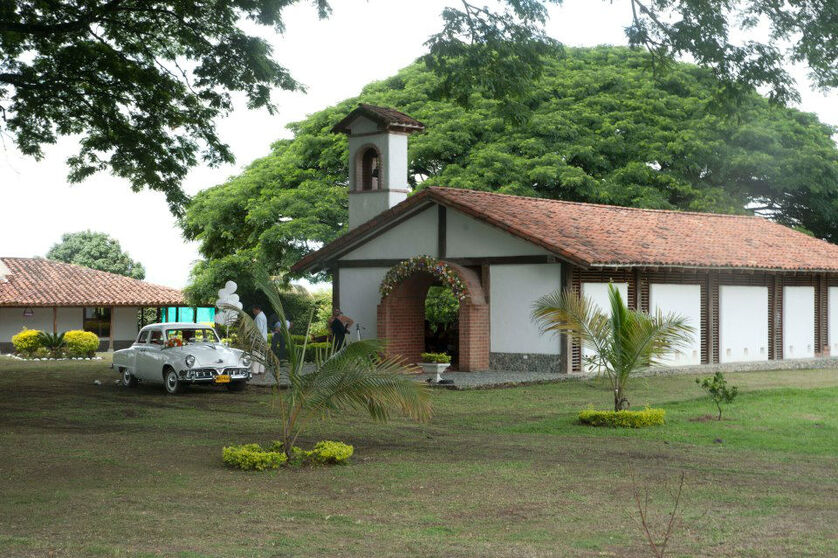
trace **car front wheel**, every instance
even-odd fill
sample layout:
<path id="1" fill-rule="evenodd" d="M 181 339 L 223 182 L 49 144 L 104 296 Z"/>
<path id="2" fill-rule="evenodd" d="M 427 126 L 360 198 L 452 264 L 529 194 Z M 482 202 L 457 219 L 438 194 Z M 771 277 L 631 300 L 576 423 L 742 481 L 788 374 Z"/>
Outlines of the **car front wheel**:
<path id="1" fill-rule="evenodd" d="M 171 369 L 167 369 L 164 375 L 164 386 L 167 393 L 172 394 L 178 394 L 184 392 L 185 385 L 182 383 L 180 381 L 175 370 Z"/>
<path id="2" fill-rule="evenodd" d="M 125 367 L 122 371 L 122 382 L 123 386 L 130 388 L 136 387 L 138 383 L 137 378 Z"/>

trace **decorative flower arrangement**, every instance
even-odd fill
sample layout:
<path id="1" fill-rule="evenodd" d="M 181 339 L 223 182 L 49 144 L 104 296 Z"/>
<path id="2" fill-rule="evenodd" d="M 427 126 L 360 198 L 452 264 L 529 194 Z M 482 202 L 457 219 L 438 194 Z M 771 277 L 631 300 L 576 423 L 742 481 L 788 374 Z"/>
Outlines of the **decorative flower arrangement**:
<path id="1" fill-rule="evenodd" d="M 417 272 L 428 272 L 442 282 L 444 286 L 450 288 L 457 300 L 464 300 L 467 295 L 465 286 L 458 274 L 445 263 L 430 256 L 417 256 L 401 262 L 390 269 L 386 274 L 380 286 L 380 293 L 382 298 L 387 296 L 402 282 Z"/>
<path id="2" fill-rule="evenodd" d="M 167 342 L 167 347 L 171 348 L 174 347 L 180 347 L 184 346 L 182 340 L 178 337 L 172 337 L 174 338 L 170 338 Z"/>

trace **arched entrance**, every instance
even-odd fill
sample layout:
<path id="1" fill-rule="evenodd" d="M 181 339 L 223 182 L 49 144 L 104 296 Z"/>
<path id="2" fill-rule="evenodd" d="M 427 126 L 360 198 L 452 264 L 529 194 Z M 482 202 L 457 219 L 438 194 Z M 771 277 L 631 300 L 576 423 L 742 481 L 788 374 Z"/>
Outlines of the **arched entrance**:
<path id="1" fill-rule="evenodd" d="M 449 262 L 439 261 L 426 256 L 403 261 L 389 271 L 381 285 L 382 298 L 377 309 L 378 337 L 388 341 L 388 354 L 401 356 L 409 363 L 418 363 L 425 346 L 425 298 L 430 287 L 436 284 L 450 286 L 460 299 L 459 320 L 459 370 L 466 371 L 487 370 L 489 365 L 489 309 L 479 275 L 473 270 Z"/>

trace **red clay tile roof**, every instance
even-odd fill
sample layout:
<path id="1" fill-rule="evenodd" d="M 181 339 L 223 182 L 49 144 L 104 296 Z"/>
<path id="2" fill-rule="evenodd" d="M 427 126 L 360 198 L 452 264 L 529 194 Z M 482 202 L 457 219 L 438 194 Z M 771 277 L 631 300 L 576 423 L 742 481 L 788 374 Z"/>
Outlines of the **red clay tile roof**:
<path id="1" fill-rule="evenodd" d="M 334 259 L 362 240 L 365 234 L 417 206 L 434 202 L 459 211 L 542 247 L 559 257 L 585 267 L 737 268 L 790 271 L 838 271 L 838 246 L 806 235 L 760 217 L 629 208 L 504 195 L 463 189 L 429 187 L 297 262 L 292 269 L 297 272 L 305 271 Z"/>
<path id="2" fill-rule="evenodd" d="M 425 129 L 424 124 L 405 114 L 394 109 L 361 103 L 358 107 L 351 112 L 331 129 L 333 133 L 349 133 L 348 125 L 359 116 L 365 116 L 378 123 L 385 129 L 395 129 L 403 131 L 420 131 Z"/>
<path id="3" fill-rule="evenodd" d="M 0 276 L 0 306 L 163 306 L 184 304 L 182 291 L 110 273 L 95 270 L 80 266 L 38 258 L 0 258 L 9 271 L 4 280 Z"/>

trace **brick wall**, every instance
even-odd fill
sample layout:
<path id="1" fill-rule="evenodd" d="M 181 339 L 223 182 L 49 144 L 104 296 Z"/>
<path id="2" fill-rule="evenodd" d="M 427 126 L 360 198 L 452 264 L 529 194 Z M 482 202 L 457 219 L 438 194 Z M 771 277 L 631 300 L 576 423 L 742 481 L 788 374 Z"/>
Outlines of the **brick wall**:
<path id="1" fill-rule="evenodd" d="M 378 324 L 378 337 L 388 341 L 388 354 L 401 356 L 409 363 L 420 362 L 420 356 L 424 349 L 424 303 L 429 287 L 435 283 L 435 277 L 426 273 L 418 273 L 403 282 L 379 303 L 377 310 Z M 467 297 L 460 303 L 459 324 L 459 369 L 465 371 L 486 370 L 489 366 L 489 309 L 481 283 L 480 276 L 473 270 L 449 263 L 448 265 L 457 272 L 466 287 Z"/>

